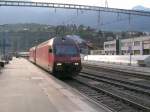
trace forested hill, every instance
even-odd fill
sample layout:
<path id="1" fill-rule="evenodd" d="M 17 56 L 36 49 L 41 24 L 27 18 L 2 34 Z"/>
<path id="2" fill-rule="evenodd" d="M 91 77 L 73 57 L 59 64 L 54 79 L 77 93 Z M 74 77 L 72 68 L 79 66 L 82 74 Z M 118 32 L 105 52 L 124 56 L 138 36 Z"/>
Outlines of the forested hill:
<path id="1" fill-rule="evenodd" d="M 76 24 L 54 26 L 41 24 L 8 24 L 4 25 L 0 25 L 0 46 L 2 47 L 4 40 L 7 45 L 9 45 L 13 52 L 14 51 L 27 51 L 29 48 L 49 39 L 56 36 L 73 35 L 77 35 L 81 37 L 81 39 L 86 40 L 84 41 L 92 44 L 94 49 L 102 49 L 103 47 L 103 42 L 106 41 L 115 39 L 118 35 L 120 39 L 121 38 L 127 38 L 129 37 L 129 33 L 127 32 L 115 32 L 103 31 L 92 28 L 88 26 L 80 25 L 79 26 L 75 25 Z M 139 32 L 135 32 L 131 35 L 130 33 L 130 37 L 140 36 L 142 35 L 146 35 L 146 33 Z"/>
<path id="2" fill-rule="evenodd" d="M 85 26 L 89 26 L 95 28 L 97 28 L 109 31 L 128 31 L 129 25 L 129 15 L 119 13 L 121 14 L 117 15 L 116 13 L 108 12 L 101 12 L 100 17 L 99 19 L 98 17 L 99 12 L 94 11 L 90 11 L 80 10 L 78 11 L 78 15 L 76 10 L 62 9 L 56 9 L 56 10 L 52 8 L 42 8 L 24 7 L 1 7 L 0 10 L 1 17 L 0 18 L 0 25 L 5 24 L 27 23 L 49 24 L 51 25 L 70 24 L 82 24 Z M 130 30 L 142 31 L 146 31 L 150 32 L 150 17 L 132 15 L 131 17 L 130 26 L 131 29 Z M 132 8 L 132 10 L 136 10 L 149 11 L 150 9 L 141 6 L 137 6 Z"/>

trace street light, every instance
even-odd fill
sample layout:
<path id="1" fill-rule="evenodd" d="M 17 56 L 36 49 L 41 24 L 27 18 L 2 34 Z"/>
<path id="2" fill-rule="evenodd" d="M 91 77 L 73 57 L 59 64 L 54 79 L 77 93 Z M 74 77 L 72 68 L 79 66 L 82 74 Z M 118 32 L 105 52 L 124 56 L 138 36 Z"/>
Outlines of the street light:
<path id="1" fill-rule="evenodd" d="M 131 65 L 132 59 L 132 47 L 133 46 L 129 45 L 128 50 L 130 54 L 129 53 L 130 56 L 130 60 L 129 58 L 130 62 L 129 65 Z"/>

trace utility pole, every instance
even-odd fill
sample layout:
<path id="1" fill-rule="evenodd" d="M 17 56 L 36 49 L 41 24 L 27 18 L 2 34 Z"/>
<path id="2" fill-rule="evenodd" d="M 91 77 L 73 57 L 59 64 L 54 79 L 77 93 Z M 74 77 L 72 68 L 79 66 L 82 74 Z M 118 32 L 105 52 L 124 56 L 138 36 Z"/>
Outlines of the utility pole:
<path id="1" fill-rule="evenodd" d="M 130 41 L 130 45 L 128 46 L 128 50 L 130 54 L 129 53 L 130 57 L 129 60 L 130 60 L 129 64 L 131 67 L 132 63 L 132 49 L 133 45 L 132 47 L 132 42 L 130 34 L 131 26 L 131 14 L 129 14 L 129 19 L 128 17 L 129 22 L 128 20 L 129 25 L 128 30 Z"/>
<path id="2" fill-rule="evenodd" d="M 108 0 L 105 0 L 105 7 L 108 8 Z"/>

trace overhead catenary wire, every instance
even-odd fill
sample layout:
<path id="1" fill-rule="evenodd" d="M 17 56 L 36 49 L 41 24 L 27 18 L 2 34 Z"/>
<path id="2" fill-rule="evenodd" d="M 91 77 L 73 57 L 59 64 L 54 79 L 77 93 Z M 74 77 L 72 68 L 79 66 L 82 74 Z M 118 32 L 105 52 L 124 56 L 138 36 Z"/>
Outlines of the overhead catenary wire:
<path id="1" fill-rule="evenodd" d="M 0 3 L 1 8 L 3 6 L 11 6 L 26 7 L 36 7 L 51 8 L 57 8 L 72 9 L 88 10 L 95 11 L 100 11 L 98 10 L 105 12 L 110 12 L 119 13 L 117 12 L 121 13 L 134 15 L 145 16 L 149 16 L 150 18 L 150 12 L 148 11 L 131 10 L 123 9 L 103 7 L 95 6 L 83 5 L 71 4 L 55 3 L 38 2 L 22 1 L 13 1 L 1 0 Z"/>

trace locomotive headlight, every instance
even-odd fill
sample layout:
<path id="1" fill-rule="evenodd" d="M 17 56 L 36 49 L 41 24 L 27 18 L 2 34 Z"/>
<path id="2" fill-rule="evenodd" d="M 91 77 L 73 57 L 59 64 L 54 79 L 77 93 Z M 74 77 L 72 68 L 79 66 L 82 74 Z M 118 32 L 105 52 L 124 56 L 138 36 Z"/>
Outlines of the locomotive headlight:
<path id="1" fill-rule="evenodd" d="M 79 65 L 79 63 L 74 63 L 74 65 Z"/>
<path id="2" fill-rule="evenodd" d="M 61 63 L 57 63 L 57 66 L 61 66 L 63 64 Z"/>

